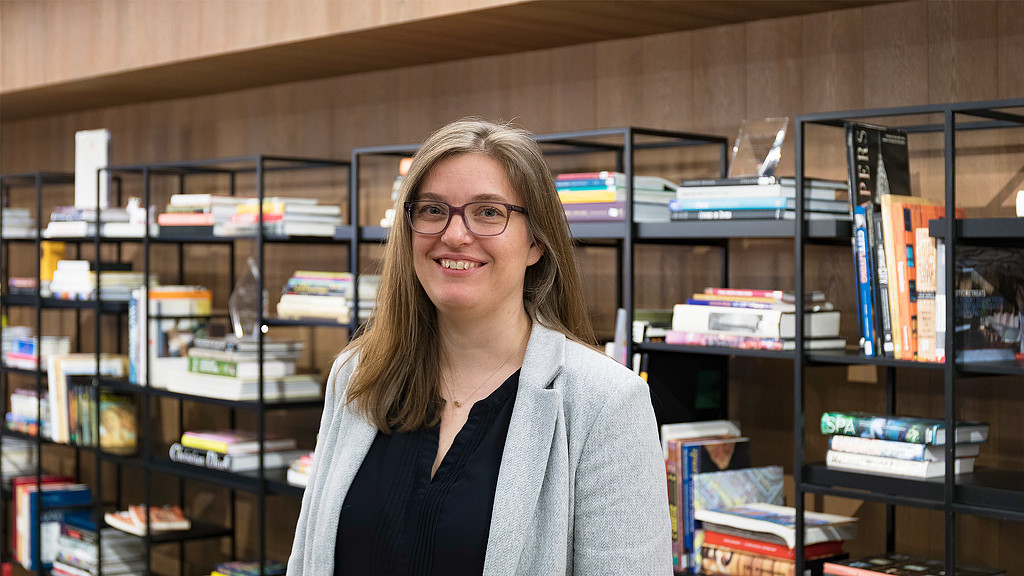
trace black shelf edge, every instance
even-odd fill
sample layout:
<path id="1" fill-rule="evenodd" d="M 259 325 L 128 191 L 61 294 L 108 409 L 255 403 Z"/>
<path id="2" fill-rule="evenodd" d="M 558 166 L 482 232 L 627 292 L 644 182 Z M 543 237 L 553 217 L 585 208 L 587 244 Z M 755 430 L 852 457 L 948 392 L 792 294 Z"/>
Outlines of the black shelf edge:
<path id="1" fill-rule="evenodd" d="M 569 224 L 572 237 L 578 240 L 620 240 L 625 239 L 627 232 L 623 221 L 613 221 L 611 222 L 571 222 Z"/>
<path id="2" fill-rule="evenodd" d="M 975 508 L 974 514 L 999 516 L 1005 513 L 1007 518 L 1020 520 L 1024 519 L 1024 471 L 1018 471 L 990 468 L 979 468 L 972 474 L 957 477 L 955 504 Z"/>
<path id="3" fill-rule="evenodd" d="M 997 245 L 1007 243 L 1018 245 L 1020 241 L 1024 239 L 1024 218 L 1018 217 L 1002 217 L 998 218 L 976 218 L 956 219 L 956 230 L 959 241 L 970 243 L 980 243 Z M 946 219 L 936 219 L 929 222 L 929 236 L 940 238 L 945 236 L 947 228 Z"/>
<path id="4" fill-rule="evenodd" d="M 156 458 L 148 466 L 150 470 L 166 474 L 207 483 L 235 490 L 253 493 L 258 493 L 260 486 L 258 471 L 230 472 L 221 471 L 174 462 L 166 458 Z M 286 480 L 286 467 L 280 468 L 268 468 L 264 470 L 264 485 L 269 493 L 284 495 L 301 495 L 303 489 L 288 484 Z"/>
<path id="5" fill-rule="evenodd" d="M 246 410 L 259 410 L 261 404 L 257 401 L 246 401 L 228 400 L 174 392 L 159 388 L 131 385 L 134 389 L 139 390 L 154 396 L 171 398 L 180 400 L 221 406 L 233 409 Z M 324 398 L 315 398 L 289 399 L 278 401 L 267 401 L 263 403 L 262 408 L 267 411 L 288 409 L 323 408 Z"/>
<path id="6" fill-rule="evenodd" d="M 640 351 L 653 352 L 681 353 L 696 354 L 753 357 L 786 360 L 795 360 L 795 353 L 791 351 L 752 350 L 722 347 L 687 346 L 671 344 L 650 342 L 636 345 L 636 349 Z"/>
<path id="7" fill-rule="evenodd" d="M 287 468 L 275 468 L 265 470 L 264 475 L 267 486 L 268 493 L 301 499 L 304 493 L 304 487 L 298 486 L 288 483 L 287 478 Z M 257 478 L 257 471 L 240 473 L 245 476 L 250 476 L 255 479 Z"/>
<path id="8" fill-rule="evenodd" d="M 928 509 L 942 509 L 944 505 L 944 478 L 922 479 L 904 478 L 861 473 L 830 469 L 820 462 L 804 466 L 804 484 L 800 487 L 803 491 L 834 496 Z"/>
<path id="9" fill-rule="evenodd" d="M 269 326 L 283 326 L 306 327 L 329 327 L 347 329 L 352 329 L 351 323 L 344 323 L 330 319 L 308 318 L 295 319 L 287 318 L 278 318 L 264 318 L 263 324 Z"/>
<path id="10" fill-rule="evenodd" d="M 41 308 L 50 309 L 80 309 L 91 310 L 96 308 L 97 300 L 68 300 L 49 297 L 45 297 L 41 299 Z M 18 295 L 4 295 L 2 301 L 4 305 L 13 306 L 25 306 L 34 307 L 36 303 L 36 295 L 16 294 Z M 128 311 L 128 301 L 112 301 L 106 300 L 99 303 L 100 311 L 104 313 L 124 313 Z"/>
<path id="11" fill-rule="evenodd" d="M 233 533 L 232 529 L 210 523 L 199 521 L 192 521 L 190 530 L 154 532 L 150 537 L 150 542 L 156 544 L 171 543 L 231 536 Z M 118 530 L 121 532 L 141 539 L 145 537 Z"/>
<path id="12" fill-rule="evenodd" d="M 378 226 L 364 226 L 366 227 L 361 227 L 360 238 L 365 241 L 379 242 L 383 242 L 387 240 L 389 233 L 389 228 Z"/>
<path id="13" fill-rule="evenodd" d="M 971 362 L 967 363 L 958 361 L 956 365 L 958 370 L 964 374 L 1024 376 L 1024 360 L 1018 360 L 1014 361 L 990 362 Z"/>
<path id="14" fill-rule="evenodd" d="M 21 375 L 26 376 L 34 376 L 38 374 L 45 378 L 47 374 L 46 370 L 38 371 L 35 369 L 30 369 L 11 367 L 1 364 L 0 365 L 0 372 L 4 373 Z"/>
<path id="15" fill-rule="evenodd" d="M 796 229 L 795 222 L 786 220 L 721 220 L 719 221 L 678 221 L 636 224 L 636 235 L 639 240 L 687 240 L 736 238 L 794 238 Z M 807 220 L 807 239 L 812 240 L 849 240 L 852 232 L 852 222 L 845 220 Z"/>
<path id="16" fill-rule="evenodd" d="M 855 351 L 844 351 L 835 350 L 831 351 L 809 351 L 805 354 L 808 362 L 820 364 L 867 365 L 901 368 L 909 368 L 931 370 L 944 370 L 944 364 L 933 362 L 925 362 L 906 360 L 899 360 L 887 357 L 866 357 Z"/>

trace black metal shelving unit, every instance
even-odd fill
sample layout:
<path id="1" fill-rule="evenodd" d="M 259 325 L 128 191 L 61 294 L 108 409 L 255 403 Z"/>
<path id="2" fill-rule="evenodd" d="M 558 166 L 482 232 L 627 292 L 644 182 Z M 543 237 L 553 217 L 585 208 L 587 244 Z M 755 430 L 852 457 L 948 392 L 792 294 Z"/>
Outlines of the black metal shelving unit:
<path id="1" fill-rule="evenodd" d="M 939 478 L 919 480 L 828 469 L 822 462 L 808 462 L 805 447 L 805 391 L 809 385 L 806 368 L 816 365 L 867 365 L 885 368 L 884 390 L 887 414 L 896 413 L 896 379 L 909 371 L 943 372 L 943 418 L 948 431 L 957 419 L 958 382 L 965 376 L 994 375 L 1015 377 L 1013 381 L 1024 381 L 1024 362 L 962 364 L 958 361 L 953 329 L 948 329 L 945 338 L 946 360 L 941 364 L 844 353 L 807 352 L 796 355 L 794 374 L 794 478 L 796 490 L 798 559 L 802 559 L 804 494 L 821 494 L 886 504 L 886 539 L 888 552 L 895 548 L 895 507 L 907 507 L 938 511 L 943 514 L 945 561 L 948 574 L 957 566 L 957 515 L 961 514 L 1024 522 L 1024 472 L 1018 470 L 979 468 L 970 474 L 954 475 L 954 443 L 947 444 L 945 475 Z M 927 133 L 942 134 L 945 219 L 929 222 L 930 235 L 943 240 L 946 246 L 946 304 L 944 312 L 949 327 L 955 318 L 954 275 L 957 247 L 969 244 L 990 247 L 1024 247 L 1024 225 L 1020 218 L 971 218 L 954 220 L 957 197 L 958 135 L 975 130 L 1024 129 L 1024 99 L 883 108 L 803 115 L 796 118 L 796 173 L 798 194 L 801 199 L 809 143 L 808 126 L 824 126 L 841 130 L 846 121 L 865 121 L 878 124 L 894 121 L 908 131 L 913 142 L 914 134 Z M 796 292 L 804 290 L 804 247 L 812 238 L 810 225 L 797 228 L 795 255 L 797 263 Z M 803 337 L 803 311 L 798 308 L 796 326 L 798 343 Z M 797 219 L 802 219 L 802 202 L 797 202 Z M 803 562 L 798 560 L 796 570 L 802 570 Z M 957 226 L 946 225 L 953 220 Z"/>
<path id="2" fill-rule="evenodd" d="M 154 472 L 178 479 L 179 505 L 185 506 L 184 480 L 188 479 L 232 490 L 228 516 L 235 518 L 234 493 L 245 492 L 258 498 L 257 514 L 259 562 L 266 561 L 266 497 L 272 495 L 301 499 L 303 489 L 288 483 L 284 469 L 267 469 L 262 466 L 253 472 L 236 473 L 218 472 L 171 462 L 164 456 L 154 456 L 149 428 L 151 398 L 170 398 L 178 401 L 178 425 L 180 434 L 185 402 L 224 407 L 231 411 L 229 427 L 234 425 L 236 411 L 255 413 L 258 437 L 266 437 L 265 415 L 290 410 L 322 410 L 323 399 L 264 401 L 262 385 L 255 401 L 232 401 L 174 393 L 151 386 L 152 378 L 142 387 L 123 378 L 93 377 L 93 387 L 131 393 L 141 399 L 139 451 L 136 455 L 118 455 L 94 447 L 74 446 L 77 469 L 82 453 L 93 452 L 97 461 L 95 483 L 97 488 L 103 485 L 100 461 L 118 466 L 114 479 L 120 487 L 122 470 L 133 467 L 143 475 L 145 505 L 153 503 L 152 485 Z M 267 178 L 271 173 L 304 170 L 348 170 L 348 162 L 343 161 L 264 155 L 247 157 L 101 168 L 97 177 L 105 177 L 117 183 L 117 203 L 125 180 L 137 184 L 144 206 L 149 206 L 156 179 L 172 178 L 172 193 L 189 193 L 191 176 L 202 175 L 226 179 L 226 184 L 212 193 L 235 195 L 245 177 L 250 191 L 259 200 L 261 221 L 263 199 L 269 197 Z M 98 265 L 102 246 L 113 245 L 119 259 L 123 245 L 141 245 L 146 281 L 151 277 L 150 246 L 159 244 L 177 246 L 179 284 L 185 276 L 184 246 L 191 244 L 226 245 L 229 253 L 226 269 L 234 286 L 236 245 L 240 241 L 254 242 L 258 262 L 260 291 L 264 292 L 264 246 L 270 244 L 326 245 L 341 244 L 354 245 L 356 226 L 338 226 L 333 237 L 281 236 L 267 233 L 258 225 L 254 234 L 242 237 L 187 234 L 167 227 L 158 234 L 155 228 L 147 226 L 140 237 L 107 237 L 99 235 L 58 239 L 77 245 L 94 245 Z M 44 238 L 41 231 L 45 215 L 41 214 L 44 187 L 52 184 L 73 185 L 74 175 L 51 174 L 5 175 L 0 181 L 6 198 L 12 186 L 35 186 L 37 230 L 32 238 L 3 239 L 4 273 L 10 244 L 15 242 L 29 246 L 35 243 L 38 263 L 40 241 L 58 238 Z M 68 309 L 79 315 L 84 310 L 124 316 L 129 308 L 127 303 L 101 300 L 71 301 L 28 295 L 5 295 L 1 305 L 35 308 L 38 328 L 43 309 Z M 147 562 L 151 562 L 152 545 L 213 538 L 230 537 L 232 550 L 238 551 L 234 527 L 212 525 L 198 520 L 189 531 L 151 534 L 145 537 Z M 257 312 L 257 326 L 326 327 L 355 330 L 356 320 L 346 323 L 312 320 L 292 320 L 267 317 L 261 308 Z M 2 367 L 3 374 L 36 375 L 38 389 L 45 389 L 45 373 L 42 368 L 32 371 Z M 4 431 L 5 436 L 33 438 L 39 446 L 66 446 L 39 437 Z M 96 502 L 93 514 L 98 526 L 103 526 L 102 513 L 113 504 Z M 333 177 L 343 189 L 349 181 L 347 173 Z M 263 331 L 259 331 L 259 359 L 262 373 Z M 179 547 L 181 574 L 185 573 L 184 547 Z M 340 204 L 349 205 L 346 190 L 337 196 Z M 116 337 L 119 349 L 124 343 L 119 322 Z M 101 338 L 99 322 L 96 322 L 97 355 Z"/>

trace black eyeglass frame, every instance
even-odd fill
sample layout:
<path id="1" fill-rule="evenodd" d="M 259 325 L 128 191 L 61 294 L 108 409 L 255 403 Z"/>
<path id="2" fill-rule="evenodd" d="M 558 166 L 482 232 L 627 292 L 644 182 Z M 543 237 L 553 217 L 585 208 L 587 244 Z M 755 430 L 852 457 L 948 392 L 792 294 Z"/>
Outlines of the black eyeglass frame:
<path id="1" fill-rule="evenodd" d="M 488 200 L 468 202 L 460 206 L 453 206 L 444 201 L 436 200 L 419 200 L 404 202 L 404 210 L 407 221 L 412 231 L 418 234 L 436 236 L 444 233 L 447 229 L 455 215 L 460 215 L 467 230 L 475 236 L 486 237 L 499 236 L 505 232 L 513 212 L 518 212 L 524 215 L 528 215 L 528 211 L 524 207 L 508 203 Z M 506 220 L 502 230 L 493 234 L 482 234 L 473 230 L 468 221 L 465 214 L 465 207 L 473 204 L 489 204 L 503 206 L 508 210 Z M 427 202 L 439 205 L 445 205 L 448 209 L 448 218 L 444 226 L 437 232 L 429 233 L 416 230 L 412 220 L 412 209 L 414 205 L 421 202 Z"/>

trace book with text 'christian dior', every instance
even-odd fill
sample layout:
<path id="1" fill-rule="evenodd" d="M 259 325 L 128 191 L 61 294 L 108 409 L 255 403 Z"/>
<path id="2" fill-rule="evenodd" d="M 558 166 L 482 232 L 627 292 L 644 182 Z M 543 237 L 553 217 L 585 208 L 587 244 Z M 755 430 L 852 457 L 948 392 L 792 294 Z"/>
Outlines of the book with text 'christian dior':
<path id="1" fill-rule="evenodd" d="M 781 537 L 789 548 L 795 548 L 795 510 L 791 507 L 760 503 L 755 503 L 741 506 L 714 510 L 695 510 L 696 519 L 703 522 Z M 810 511 L 804 511 L 805 545 L 813 545 L 821 542 L 853 539 L 857 533 L 857 518 Z"/>
<path id="2" fill-rule="evenodd" d="M 946 440 L 945 420 L 893 415 L 884 415 L 861 412 L 845 412 L 829 411 L 822 414 L 819 428 L 823 434 L 837 434 L 920 444 L 943 445 Z M 956 444 L 987 441 L 989 424 L 984 422 L 962 421 L 956 424 L 955 440 Z"/>
<path id="3" fill-rule="evenodd" d="M 940 559 L 931 559 L 893 552 L 851 560 L 828 562 L 823 565 L 823 571 L 826 576 L 873 576 L 877 575 L 914 576 L 946 576 L 945 561 Z M 955 576 L 998 576 L 1005 574 L 1005 570 L 979 567 L 956 566 Z"/>
<path id="4" fill-rule="evenodd" d="M 828 450 L 826 458 L 826 466 L 831 469 L 845 470 L 862 473 L 913 478 L 934 478 L 943 476 L 945 472 L 945 461 L 921 461 L 851 453 Z M 971 457 L 957 458 L 954 463 L 954 474 L 964 474 L 973 472 L 975 458 Z"/>
<path id="5" fill-rule="evenodd" d="M 854 208 L 866 201 L 880 206 L 882 196 L 890 194 L 907 196 L 911 194 L 907 132 L 902 129 L 851 122 L 845 125 L 848 162 L 850 196 L 849 208 L 851 215 Z"/>
<path id="6" fill-rule="evenodd" d="M 229 455 L 220 452 L 187 447 L 179 443 L 173 443 L 169 450 L 169 457 L 171 461 L 209 469 L 227 472 L 245 472 L 259 469 L 259 453 L 254 453 Z M 307 450 L 295 449 L 263 452 L 263 468 L 268 469 L 288 467 L 294 461 L 307 454 Z"/>

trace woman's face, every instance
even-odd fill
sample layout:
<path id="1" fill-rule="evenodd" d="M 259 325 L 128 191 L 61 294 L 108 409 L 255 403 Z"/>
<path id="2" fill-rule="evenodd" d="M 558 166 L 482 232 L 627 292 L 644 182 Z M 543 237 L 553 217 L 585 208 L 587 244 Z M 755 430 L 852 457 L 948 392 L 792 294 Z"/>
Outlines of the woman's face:
<path id="1" fill-rule="evenodd" d="M 481 319 L 521 313 L 523 306 L 523 289 L 526 268 L 539 260 L 542 252 L 531 240 L 525 215 L 512 211 L 505 232 L 496 236 L 477 236 L 468 230 L 462 217 L 454 213 L 446 230 L 442 234 L 428 235 L 412 232 L 412 244 L 415 272 L 421 284 L 441 315 Z M 439 200 L 457 208 L 469 202 L 492 201 L 522 206 L 521 198 L 511 185 L 501 165 L 492 158 L 477 154 L 464 154 L 441 160 L 424 178 L 414 200 Z"/>

